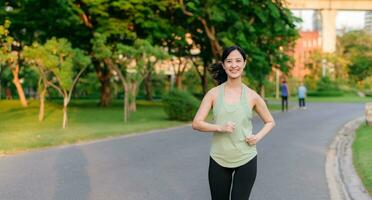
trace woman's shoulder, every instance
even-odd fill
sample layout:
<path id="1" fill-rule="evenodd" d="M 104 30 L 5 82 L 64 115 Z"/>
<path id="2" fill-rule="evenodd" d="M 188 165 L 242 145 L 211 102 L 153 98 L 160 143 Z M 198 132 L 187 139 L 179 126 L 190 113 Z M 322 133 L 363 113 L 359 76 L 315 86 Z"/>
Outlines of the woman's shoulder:
<path id="1" fill-rule="evenodd" d="M 252 89 L 248 86 L 244 84 L 247 89 L 247 94 L 249 97 L 253 99 L 260 98 L 260 96 L 256 91 Z"/>
<path id="2" fill-rule="evenodd" d="M 214 96 L 218 95 L 218 93 L 220 85 L 218 86 L 216 86 L 210 89 L 207 93 L 207 95 L 211 95 Z"/>

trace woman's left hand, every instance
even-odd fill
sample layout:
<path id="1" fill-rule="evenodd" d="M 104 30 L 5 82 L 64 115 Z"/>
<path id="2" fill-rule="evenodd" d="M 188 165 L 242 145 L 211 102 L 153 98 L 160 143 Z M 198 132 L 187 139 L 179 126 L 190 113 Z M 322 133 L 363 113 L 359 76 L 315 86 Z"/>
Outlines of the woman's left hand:
<path id="1" fill-rule="evenodd" d="M 250 145 L 256 145 L 260 140 L 260 138 L 256 135 L 251 135 L 246 137 L 246 142 Z"/>

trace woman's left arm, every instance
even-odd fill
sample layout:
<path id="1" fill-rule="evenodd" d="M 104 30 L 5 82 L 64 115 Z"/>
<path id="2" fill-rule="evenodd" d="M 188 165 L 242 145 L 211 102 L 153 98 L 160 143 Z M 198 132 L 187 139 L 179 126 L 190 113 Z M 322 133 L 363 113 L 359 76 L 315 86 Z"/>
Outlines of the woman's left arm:
<path id="1" fill-rule="evenodd" d="M 266 104 L 262 98 L 257 94 L 257 98 L 255 98 L 254 104 L 254 108 L 256 112 L 264 122 L 264 125 L 260 131 L 256 134 L 249 136 L 246 138 L 246 142 L 251 145 L 255 145 L 269 133 L 275 125 L 275 122 L 271 114 L 268 109 Z"/>

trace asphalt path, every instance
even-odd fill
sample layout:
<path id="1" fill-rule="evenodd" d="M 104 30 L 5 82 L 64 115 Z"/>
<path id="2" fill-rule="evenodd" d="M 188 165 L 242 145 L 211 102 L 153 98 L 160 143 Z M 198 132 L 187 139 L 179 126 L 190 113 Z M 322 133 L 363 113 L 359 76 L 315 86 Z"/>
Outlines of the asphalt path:
<path id="1" fill-rule="evenodd" d="M 207 176 L 211 134 L 197 132 L 187 126 L 180 128 L 164 130 L 149 133 L 122 137 L 89 143 L 65 146 L 23 153 L 11 156 L 0 157 L 0 200 L 47 200 L 51 199 L 62 200 L 83 200 L 88 199 L 105 200 L 210 200 Z M 325 173 L 325 161 L 327 149 L 337 131 L 345 123 L 363 114 L 363 104 L 346 104 L 314 103 L 309 105 L 307 110 L 294 109 L 284 113 L 278 112 L 273 113 L 277 125 L 269 135 L 258 144 L 258 173 L 257 178 L 250 200 L 330 200 Z M 256 116 L 253 121 L 254 131 L 262 127 L 262 123 Z"/>

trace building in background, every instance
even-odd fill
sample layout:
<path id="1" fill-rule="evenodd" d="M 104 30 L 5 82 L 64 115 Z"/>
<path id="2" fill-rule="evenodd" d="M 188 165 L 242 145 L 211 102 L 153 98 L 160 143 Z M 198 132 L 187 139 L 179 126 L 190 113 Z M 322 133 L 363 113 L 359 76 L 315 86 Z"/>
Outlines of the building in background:
<path id="1" fill-rule="evenodd" d="M 283 74 L 280 70 L 274 68 L 271 75 L 269 78 L 270 81 L 275 82 L 275 97 L 279 99 L 279 88 L 281 81 L 288 79 L 288 76 L 293 78 L 299 81 L 303 81 L 306 75 L 310 73 L 310 70 L 305 65 L 310 62 L 310 58 L 312 53 L 316 51 L 321 51 L 322 47 L 320 33 L 317 31 L 300 31 L 300 36 L 297 40 L 293 52 L 287 52 L 292 56 L 294 60 L 293 67 L 292 65 L 291 70 L 287 75 Z"/>
<path id="2" fill-rule="evenodd" d="M 322 28 L 322 24 L 320 12 L 318 11 L 314 11 L 313 14 L 312 19 L 313 27 L 312 31 L 314 31 L 321 32 Z"/>
<path id="3" fill-rule="evenodd" d="M 312 53 L 316 51 L 321 50 L 322 46 L 321 42 L 321 38 L 319 32 L 315 31 L 309 31 L 307 32 L 300 32 L 300 36 L 296 42 L 293 55 L 294 59 L 294 66 L 293 66 L 290 74 L 295 78 L 298 80 L 303 80 L 305 76 L 309 73 L 309 71 L 306 67 L 306 63 L 310 62 L 310 57 Z"/>
<path id="4" fill-rule="evenodd" d="M 367 13 L 366 11 L 365 18 L 365 30 L 369 32 L 370 33 L 372 33 L 372 11 L 368 11 Z"/>

